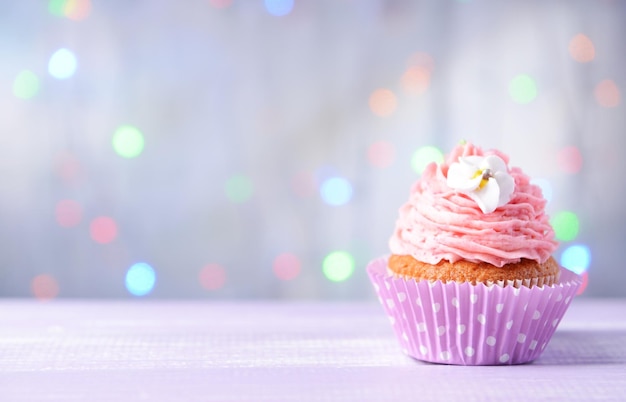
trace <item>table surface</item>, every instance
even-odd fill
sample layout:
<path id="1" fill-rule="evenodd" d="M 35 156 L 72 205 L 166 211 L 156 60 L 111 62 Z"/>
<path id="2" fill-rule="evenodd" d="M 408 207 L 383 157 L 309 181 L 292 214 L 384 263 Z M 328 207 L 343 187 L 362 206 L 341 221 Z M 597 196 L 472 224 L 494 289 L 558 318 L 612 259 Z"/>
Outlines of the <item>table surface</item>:
<path id="1" fill-rule="evenodd" d="M 541 358 L 531 364 L 516 366 L 480 367 L 447 366 L 418 362 L 401 353 L 381 306 L 373 303 L 253 302 L 231 303 L 203 301 L 107 301 L 61 300 L 44 303 L 28 300 L 0 300 L 0 401 L 142 401 L 315 401 L 496 400 L 517 401 L 540 400 L 626 400 L 626 299 L 613 300 L 577 298 L 573 303 Z"/>

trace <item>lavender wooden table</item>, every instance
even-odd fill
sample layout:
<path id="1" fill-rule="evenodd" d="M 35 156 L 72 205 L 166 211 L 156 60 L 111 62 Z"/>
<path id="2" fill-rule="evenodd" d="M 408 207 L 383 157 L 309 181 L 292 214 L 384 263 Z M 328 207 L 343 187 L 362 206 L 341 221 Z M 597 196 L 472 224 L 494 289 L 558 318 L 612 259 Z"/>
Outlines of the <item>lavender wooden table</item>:
<path id="1" fill-rule="evenodd" d="M 0 401 L 311 401 L 384 401 L 435 400 L 452 401 L 495 400 L 518 401 L 541 400 L 626 400 L 626 300 L 604 300 L 576 299 L 540 360 L 528 365 L 495 367 L 467 367 L 435 365 L 415 361 L 401 354 L 380 306 L 372 303 L 350 304 L 314 303 L 239 303 L 147 301 L 136 302 L 96 301 L 56 301 L 49 303 L 21 300 L 0 300 Z"/>

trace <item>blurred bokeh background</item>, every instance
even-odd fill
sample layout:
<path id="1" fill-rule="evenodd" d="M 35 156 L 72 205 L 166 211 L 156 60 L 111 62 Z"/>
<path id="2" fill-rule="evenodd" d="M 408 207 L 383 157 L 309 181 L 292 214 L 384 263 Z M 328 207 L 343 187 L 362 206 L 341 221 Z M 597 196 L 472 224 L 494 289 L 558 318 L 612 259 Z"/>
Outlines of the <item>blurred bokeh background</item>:
<path id="1" fill-rule="evenodd" d="M 625 179 L 626 131 L 623 92 L 626 88 L 626 3 L 618 1 L 290 0 L 24 0 L 0 4 L 0 297 L 190 298 L 359 299 L 374 298 L 364 270 L 368 261 L 386 253 L 398 210 L 426 162 L 439 159 L 463 138 L 485 148 L 499 148 L 540 185 L 549 201 L 548 210 L 561 244 L 555 255 L 561 264 L 585 276 L 584 297 L 626 296 L 626 272 L 620 260 L 626 238 Z"/>

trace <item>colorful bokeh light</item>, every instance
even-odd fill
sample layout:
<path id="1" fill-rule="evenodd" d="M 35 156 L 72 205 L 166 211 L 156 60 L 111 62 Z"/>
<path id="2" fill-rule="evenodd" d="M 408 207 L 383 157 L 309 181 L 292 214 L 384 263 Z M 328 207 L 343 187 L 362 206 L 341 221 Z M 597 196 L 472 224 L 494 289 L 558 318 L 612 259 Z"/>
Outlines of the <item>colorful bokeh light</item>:
<path id="1" fill-rule="evenodd" d="M 68 0 L 49 0 L 48 5 L 48 9 L 50 13 L 56 16 L 64 16 L 64 10 L 65 4 Z"/>
<path id="2" fill-rule="evenodd" d="M 277 278 L 286 281 L 293 280 L 300 274 L 301 270 L 301 263 L 297 256 L 293 254 L 289 253 L 282 253 L 277 256 L 274 260 L 272 265 L 273 271 Z"/>
<path id="3" fill-rule="evenodd" d="M 81 206 L 77 201 L 69 199 L 65 199 L 60 201 L 56 204 L 55 211 L 55 215 L 57 223 L 62 227 L 68 228 L 73 227 L 79 225 L 82 219 L 83 214 L 83 210 Z"/>
<path id="4" fill-rule="evenodd" d="M 426 67 L 422 66 L 412 66 L 407 69 L 404 73 L 401 78 L 401 86 L 403 90 L 409 94 L 414 95 L 419 95 L 424 93 L 427 89 L 429 85 L 430 81 L 430 71 Z"/>
<path id="5" fill-rule="evenodd" d="M 576 214 L 572 212 L 568 211 L 560 211 L 553 216 L 550 222 L 554 230 L 556 239 L 563 242 L 570 241 L 574 240 L 577 236 L 579 232 L 579 220 Z"/>
<path id="6" fill-rule="evenodd" d="M 577 173 L 581 170 L 583 161 L 582 156 L 580 151 L 577 147 L 573 146 L 567 146 L 559 151 L 557 155 L 557 160 L 559 168 L 563 171 L 567 173 L 573 174 Z"/>
<path id="7" fill-rule="evenodd" d="M 13 85 L 13 92 L 16 97 L 23 99 L 29 99 L 34 97 L 39 91 L 39 79 L 36 74 L 28 70 L 24 70 L 19 73 L 15 79 Z"/>
<path id="8" fill-rule="evenodd" d="M 585 63 L 589 62 L 593 60 L 595 56 L 595 48 L 593 43 L 590 38 L 585 35 L 581 33 L 574 36 L 570 41 L 568 50 L 572 58 L 576 61 L 581 63 Z"/>
<path id="9" fill-rule="evenodd" d="M 385 168 L 390 166 L 393 162 L 395 158 L 395 148 L 393 144 L 387 141 L 377 141 L 369 146 L 368 151 L 368 159 L 371 164 L 376 167 L 381 168 Z"/>
<path id="10" fill-rule="evenodd" d="M 205 266 L 200 270 L 198 278 L 201 286 L 205 289 L 211 291 L 220 289 L 225 285 L 227 277 L 225 269 L 221 265 L 214 263 L 210 263 Z"/>
<path id="11" fill-rule="evenodd" d="M 66 6 L 66 16 L 71 19 L 77 21 L 86 19 L 89 15 L 91 11 L 91 0 L 69 0 Z"/>
<path id="12" fill-rule="evenodd" d="M 91 11 L 91 0 L 67 0 L 64 11 L 66 17 L 73 20 L 78 21 L 86 19 L 89 15 Z"/>
<path id="13" fill-rule="evenodd" d="M 48 9 L 51 14 L 61 17 L 66 17 L 70 19 L 78 21 L 83 20 L 89 16 L 92 7 L 90 0 L 50 0 L 48 4 Z"/>
<path id="14" fill-rule="evenodd" d="M 320 187 L 320 194 L 324 202 L 330 205 L 337 206 L 345 205 L 351 200 L 353 191 L 350 183 L 347 179 L 340 177 L 332 177 L 323 181 Z"/>
<path id="15" fill-rule="evenodd" d="M 403 90 L 407 93 L 413 95 L 420 95 L 426 91 L 430 83 L 432 73 L 434 69 L 434 60 L 428 53 L 420 52 L 416 52 L 408 59 L 407 68 L 403 74 L 400 83 Z"/>
<path id="16" fill-rule="evenodd" d="M 284 16 L 288 14 L 292 11 L 294 4 L 294 0 L 264 0 L 264 4 L 266 9 L 268 13 L 274 16 Z"/>
<path id="17" fill-rule="evenodd" d="M 521 104 L 525 104 L 529 103 L 535 99 L 537 95 L 537 88 L 534 80 L 528 75 L 522 74 L 514 77 L 509 86 L 509 93 L 512 99 L 517 103 Z"/>
<path id="18" fill-rule="evenodd" d="M 568 247 L 562 252 L 560 259 L 560 265 L 580 275 L 587 271 L 591 262 L 591 252 L 588 246 L 580 244 L 576 244 Z"/>
<path id="19" fill-rule="evenodd" d="M 73 52 L 65 48 L 61 48 L 54 53 L 51 57 L 48 64 L 48 71 L 51 76 L 57 79 L 65 79 L 69 78 L 75 74 L 77 67 L 77 59 Z"/>
<path id="20" fill-rule="evenodd" d="M 250 199 L 253 193 L 254 188 L 252 182 L 250 178 L 244 175 L 235 175 L 229 179 L 226 183 L 226 195 L 232 202 L 240 204 L 244 203 Z"/>
<path id="21" fill-rule="evenodd" d="M 335 251 L 328 254 L 323 261 L 323 273 L 327 279 L 333 282 L 339 282 L 347 280 L 354 273 L 355 263 L 353 256 L 349 253 L 345 251 Z"/>
<path id="22" fill-rule="evenodd" d="M 376 115 L 382 117 L 387 117 L 391 115 L 396 109 L 397 105 L 397 101 L 396 96 L 391 90 L 382 88 L 376 90 L 370 95 L 369 102 L 369 106 L 371 111 Z"/>
<path id="23" fill-rule="evenodd" d="M 58 296 L 59 292 L 59 286 L 57 280 L 52 276 L 48 274 L 41 274 L 34 277 L 31 282 L 31 291 L 34 297 L 40 300 L 44 301 L 52 299 Z"/>
<path id="24" fill-rule="evenodd" d="M 133 158 L 139 156 L 142 152 L 145 146 L 144 137 L 140 130 L 133 126 L 125 125 L 118 128 L 115 132 L 112 138 L 112 145 L 115 152 L 120 156 L 126 158 Z"/>
<path id="25" fill-rule="evenodd" d="M 619 105 L 621 100 L 621 96 L 620 91 L 615 82 L 607 79 L 602 81 L 595 86 L 594 94 L 595 98 L 599 105 L 606 108 L 614 108 Z"/>
<path id="26" fill-rule="evenodd" d="M 135 296 L 144 296 L 150 293 L 154 288 L 156 281 L 156 272 L 149 264 L 142 262 L 133 265 L 129 268 L 126 274 L 125 281 L 126 288 L 128 292 Z"/>
<path id="27" fill-rule="evenodd" d="M 92 220 L 90 224 L 90 235 L 93 240 L 98 243 L 103 244 L 107 244 L 112 242 L 117 238 L 118 228 L 116 222 L 112 218 L 105 216 L 101 216 Z"/>
<path id="28" fill-rule="evenodd" d="M 412 157 L 411 162 L 411 167 L 416 173 L 421 175 L 424 170 L 429 164 L 433 162 L 438 163 L 442 163 L 444 160 L 444 155 L 442 151 L 438 148 L 434 146 L 425 146 L 416 150 Z"/>

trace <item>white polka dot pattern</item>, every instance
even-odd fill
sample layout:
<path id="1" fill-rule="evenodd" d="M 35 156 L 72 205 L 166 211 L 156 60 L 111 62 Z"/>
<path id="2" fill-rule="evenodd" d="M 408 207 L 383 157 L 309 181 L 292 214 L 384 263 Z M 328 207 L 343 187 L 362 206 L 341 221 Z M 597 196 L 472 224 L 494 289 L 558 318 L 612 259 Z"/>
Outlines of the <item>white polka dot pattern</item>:
<path id="1" fill-rule="evenodd" d="M 473 285 L 466 283 L 448 283 L 408 280 L 388 276 L 386 272 L 386 258 L 381 258 L 369 264 L 368 273 L 383 307 L 389 318 L 401 348 L 411 357 L 429 362 L 464 365 L 479 365 L 520 364 L 535 360 L 546 347 L 581 283 L 580 277 L 570 271 L 562 270 L 560 283 L 549 287 L 538 288 Z"/>

